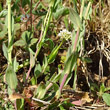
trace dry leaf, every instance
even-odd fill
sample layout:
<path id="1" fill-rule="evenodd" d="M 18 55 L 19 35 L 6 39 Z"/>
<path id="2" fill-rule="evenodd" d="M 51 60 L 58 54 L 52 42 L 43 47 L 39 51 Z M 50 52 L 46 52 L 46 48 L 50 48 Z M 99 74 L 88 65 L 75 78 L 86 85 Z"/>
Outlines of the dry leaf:
<path id="1" fill-rule="evenodd" d="M 12 100 L 21 99 L 25 97 L 18 93 L 14 93 L 10 95 L 9 94 L 9 99 Z"/>
<path id="2" fill-rule="evenodd" d="M 90 99 L 89 94 L 88 96 L 88 92 L 85 92 L 84 95 L 81 100 L 85 102 L 85 103 L 88 102 L 88 103 L 92 101 L 94 99 Z"/>
<path id="3" fill-rule="evenodd" d="M 82 101 L 80 100 L 76 100 L 78 101 L 72 101 L 72 104 L 79 106 L 82 106 Z"/>

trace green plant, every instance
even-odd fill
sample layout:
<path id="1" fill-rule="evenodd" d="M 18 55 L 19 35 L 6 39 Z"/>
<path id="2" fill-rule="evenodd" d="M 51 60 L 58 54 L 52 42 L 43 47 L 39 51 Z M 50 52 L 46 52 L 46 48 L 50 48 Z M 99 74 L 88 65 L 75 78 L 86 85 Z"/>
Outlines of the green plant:
<path id="1" fill-rule="evenodd" d="M 100 84 L 100 86 L 99 86 L 94 83 L 91 84 L 91 89 L 94 93 L 95 91 L 95 95 L 96 93 L 99 99 L 103 99 L 105 103 L 109 106 L 110 106 L 109 99 L 110 101 L 110 94 L 109 93 L 105 93 L 110 90 L 110 87 L 105 87 L 104 83 Z"/>

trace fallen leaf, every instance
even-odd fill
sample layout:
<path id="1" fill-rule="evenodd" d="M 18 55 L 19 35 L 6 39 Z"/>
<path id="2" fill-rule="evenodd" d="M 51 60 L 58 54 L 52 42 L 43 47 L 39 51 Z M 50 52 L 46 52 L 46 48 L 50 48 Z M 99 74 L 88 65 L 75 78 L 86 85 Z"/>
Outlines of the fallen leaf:
<path id="1" fill-rule="evenodd" d="M 86 103 L 87 101 L 88 103 L 92 101 L 94 99 L 90 99 L 89 94 L 88 96 L 88 92 L 85 92 L 81 100 Z"/>
<path id="2" fill-rule="evenodd" d="M 78 101 L 72 101 L 72 104 L 80 106 L 82 106 L 82 101 L 80 100 L 76 100 Z"/>

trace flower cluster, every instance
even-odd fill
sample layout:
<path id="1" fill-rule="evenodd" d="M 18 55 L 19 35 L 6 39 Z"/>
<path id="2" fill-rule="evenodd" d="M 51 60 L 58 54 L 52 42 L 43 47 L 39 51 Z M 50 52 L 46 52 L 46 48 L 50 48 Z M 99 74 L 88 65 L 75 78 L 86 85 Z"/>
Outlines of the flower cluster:
<path id="1" fill-rule="evenodd" d="M 61 31 L 60 32 L 58 35 L 62 41 L 64 38 L 67 42 L 72 36 L 72 33 L 65 29 Z"/>
<path id="2" fill-rule="evenodd" d="M 23 14 L 21 17 L 21 21 L 26 22 L 27 22 L 30 16 L 29 14 Z"/>

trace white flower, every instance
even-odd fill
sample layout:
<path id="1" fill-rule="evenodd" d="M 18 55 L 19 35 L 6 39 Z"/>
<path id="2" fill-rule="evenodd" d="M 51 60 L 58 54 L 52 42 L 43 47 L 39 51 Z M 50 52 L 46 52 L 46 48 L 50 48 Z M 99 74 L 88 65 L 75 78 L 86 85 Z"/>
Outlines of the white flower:
<path id="1" fill-rule="evenodd" d="M 65 29 L 61 31 L 60 32 L 58 35 L 62 41 L 64 39 L 68 41 L 72 36 L 72 33 Z"/>

